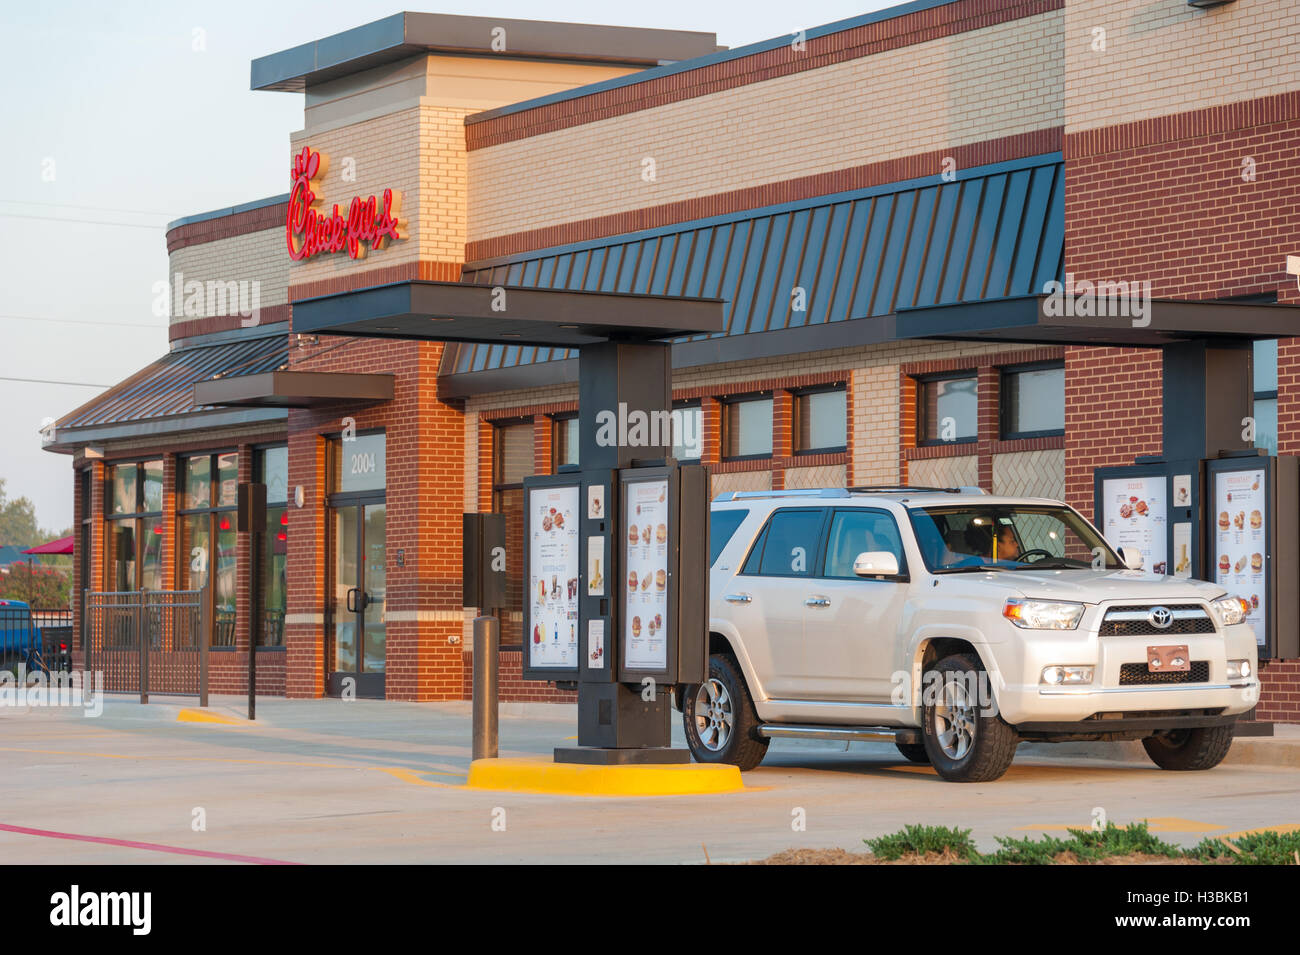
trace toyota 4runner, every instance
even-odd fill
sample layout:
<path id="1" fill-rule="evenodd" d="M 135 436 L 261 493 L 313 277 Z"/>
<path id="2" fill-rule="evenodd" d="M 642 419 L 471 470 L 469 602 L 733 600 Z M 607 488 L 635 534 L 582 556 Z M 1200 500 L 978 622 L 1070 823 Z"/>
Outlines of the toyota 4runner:
<path id="1" fill-rule="evenodd" d="M 710 667 L 706 683 L 684 688 L 680 698 L 687 741 L 696 760 L 756 767 L 774 738 L 893 739 L 904 758 L 930 764 L 947 781 L 995 780 L 1007 770 L 1021 741 L 1140 740 L 1156 765 L 1169 770 L 1206 770 L 1221 762 L 1231 745 L 1235 718 L 1258 702 L 1257 649 L 1247 602 L 1212 583 L 1144 573 L 1137 551 L 1115 552 L 1089 522 L 1067 505 L 1052 500 L 988 496 L 976 489 L 897 488 L 723 493 L 711 508 Z"/>

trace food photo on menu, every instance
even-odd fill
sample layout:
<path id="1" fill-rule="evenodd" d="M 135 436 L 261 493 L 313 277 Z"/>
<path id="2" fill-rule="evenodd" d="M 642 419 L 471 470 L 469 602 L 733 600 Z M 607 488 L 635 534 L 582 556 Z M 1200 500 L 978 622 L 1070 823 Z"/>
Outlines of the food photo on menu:
<path id="1" fill-rule="evenodd" d="M 667 481 L 636 482 L 629 485 L 626 500 L 627 528 L 625 554 L 628 569 L 626 583 L 627 621 L 626 625 L 627 661 L 629 668 L 661 669 L 667 662 L 664 620 L 667 608 L 668 560 Z"/>

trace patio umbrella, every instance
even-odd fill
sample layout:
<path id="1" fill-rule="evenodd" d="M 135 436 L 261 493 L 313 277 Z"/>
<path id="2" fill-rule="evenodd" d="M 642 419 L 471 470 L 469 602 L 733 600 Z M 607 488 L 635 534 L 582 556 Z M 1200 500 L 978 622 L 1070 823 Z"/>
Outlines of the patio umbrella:
<path id="1" fill-rule="evenodd" d="M 74 535 L 69 536 L 54 540 L 23 550 L 22 553 L 36 555 L 70 555 L 74 553 Z"/>

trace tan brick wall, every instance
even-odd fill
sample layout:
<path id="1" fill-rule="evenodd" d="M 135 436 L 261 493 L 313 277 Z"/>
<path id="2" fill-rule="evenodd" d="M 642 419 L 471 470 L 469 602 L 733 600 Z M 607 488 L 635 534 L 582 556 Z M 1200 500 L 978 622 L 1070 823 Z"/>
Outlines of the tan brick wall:
<path id="1" fill-rule="evenodd" d="M 910 462 L 908 483 L 925 487 L 957 487 L 978 485 L 978 455 L 963 455 L 914 461 Z"/>
<path id="2" fill-rule="evenodd" d="M 1206 11 L 1189 7 L 1184 0 L 1065 0 L 1065 123 L 1068 133 L 1267 96 L 1300 88 L 1294 44 L 1300 31 L 1300 5 L 1293 0 L 1243 0 Z M 1105 30 L 1105 51 L 1093 50 L 1095 29 Z"/>
<path id="3" fill-rule="evenodd" d="M 183 247 L 169 254 L 170 281 L 173 287 L 173 296 L 169 303 L 171 324 L 214 315 L 220 311 L 208 311 L 205 288 L 204 308 L 193 315 L 178 313 L 174 296 L 176 285 L 193 281 L 208 282 L 257 281 L 261 309 L 284 304 L 288 301 L 289 260 L 284 245 L 283 227 Z M 234 309 L 228 309 L 226 314 L 232 314 Z"/>
<path id="4" fill-rule="evenodd" d="M 992 492 L 999 495 L 1044 497 L 1059 500 L 1064 499 L 1065 491 L 1064 477 L 1065 455 L 1064 449 L 1020 452 L 994 455 L 992 463 Z"/>
<path id="5" fill-rule="evenodd" d="M 722 192 L 1060 125 L 1063 117 L 1062 80 L 1062 11 L 1057 10 L 586 124 L 475 150 L 470 155 L 470 241 Z M 655 158 L 656 182 L 642 181 L 643 157 Z"/>

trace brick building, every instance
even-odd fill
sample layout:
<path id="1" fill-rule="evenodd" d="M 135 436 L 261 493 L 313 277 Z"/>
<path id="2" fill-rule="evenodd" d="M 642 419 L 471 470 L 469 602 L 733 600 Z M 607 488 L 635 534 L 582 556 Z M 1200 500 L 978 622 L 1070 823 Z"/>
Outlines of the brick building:
<path id="1" fill-rule="evenodd" d="M 404 14 L 253 62 L 253 89 L 305 93 L 304 128 L 289 134 L 286 164 L 322 157 L 308 183 L 320 214 L 390 192 L 400 232 L 354 258 L 347 250 L 304 255 L 294 193 L 178 220 L 167 233 L 173 283 L 168 354 L 56 423 L 49 447 L 74 455 L 80 590 L 183 589 L 211 584 L 214 690 L 239 691 L 246 674 L 251 586 L 246 541 L 229 527 L 236 480 L 265 480 L 271 531 L 262 564 L 259 686 L 297 698 L 338 693 L 352 676 L 360 693 L 414 701 L 468 696 L 468 610 L 460 606 L 460 513 L 482 509 L 520 515 L 522 478 L 576 460 L 577 353 L 555 349 L 302 334 L 294 329 L 294 304 L 337 293 L 432 282 L 724 298 L 727 331 L 674 343 L 674 398 L 689 425 L 676 455 L 712 465 L 714 491 L 909 482 L 1062 498 L 1091 515 L 1093 468 L 1162 452 L 1160 350 L 995 336 L 919 337 L 904 330 L 915 316 L 950 306 L 981 306 L 993 315 L 1067 277 L 1150 284 L 1157 300 L 1300 304 L 1286 254 L 1299 252 L 1300 74 L 1294 55 L 1300 12 L 1290 0 L 1242 0 L 1204 11 L 1179 0 L 918 0 L 887 10 L 728 51 L 705 34 Z M 1254 346 L 1256 442 L 1273 453 L 1300 452 L 1300 344 L 1264 339 Z M 1300 660 L 1268 661 L 1258 717 L 1300 721 Z M 503 699 L 571 699 L 553 686 L 519 682 L 519 611 L 503 614 Z"/>

